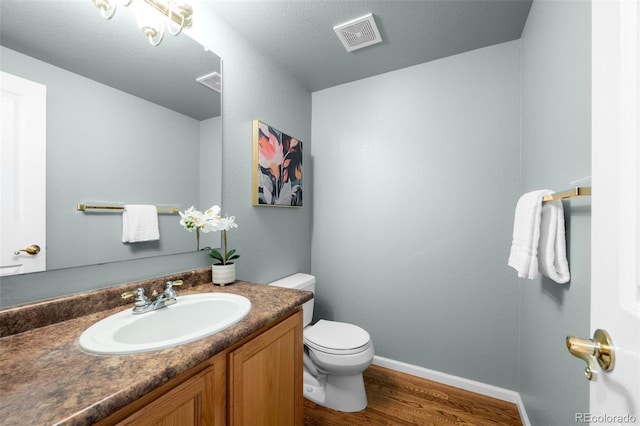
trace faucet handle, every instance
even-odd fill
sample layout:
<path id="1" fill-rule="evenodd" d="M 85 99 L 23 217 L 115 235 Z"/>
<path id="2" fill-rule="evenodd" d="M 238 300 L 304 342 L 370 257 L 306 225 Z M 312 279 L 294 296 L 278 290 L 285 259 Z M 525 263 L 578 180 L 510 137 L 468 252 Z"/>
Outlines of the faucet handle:
<path id="1" fill-rule="evenodd" d="M 166 287 L 164 293 L 166 297 L 176 297 L 177 294 L 173 288 L 175 286 L 179 286 L 183 284 L 183 280 L 177 280 L 175 281 L 169 281 L 166 283 Z"/>
<path id="2" fill-rule="evenodd" d="M 172 287 L 176 287 L 182 285 L 184 281 L 180 280 L 176 280 L 174 281 L 167 281 L 166 284 L 166 289 L 171 289 Z"/>
<path id="3" fill-rule="evenodd" d="M 121 298 L 126 299 L 130 298 L 131 297 L 136 296 L 135 302 L 135 306 L 143 306 L 148 303 L 148 299 L 144 294 L 144 290 L 141 286 L 140 288 L 138 288 L 134 291 L 129 291 L 121 294 Z"/>
<path id="4" fill-rule="evenodd" d="M 128 291 L 126 292 L 121 294 L 121 298 L 123 299 L 127 299 L 133 297 L 135 294 L 136 296 L 136 291 Z"/>

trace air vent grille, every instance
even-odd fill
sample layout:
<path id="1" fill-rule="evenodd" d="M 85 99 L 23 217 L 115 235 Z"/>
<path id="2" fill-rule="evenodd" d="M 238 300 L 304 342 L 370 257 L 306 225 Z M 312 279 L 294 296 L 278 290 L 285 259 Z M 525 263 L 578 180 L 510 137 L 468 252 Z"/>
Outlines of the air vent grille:
<path id="1" fill-rule="evenodd" d="M 222 79 L 221 74 L 217 72 L 214 72 L 209 74 L 202 76 L 196 79 L 196 81 L 205 86 L 221 94 L 222 86 Z"/>
<path id="2" fill-rule="evenodd" d="M 346 49 L 349 52 L 382 42 L 380 34 L 372 14 L 371 13 L 340 25 L 334 26 L 334 30 Z"/>

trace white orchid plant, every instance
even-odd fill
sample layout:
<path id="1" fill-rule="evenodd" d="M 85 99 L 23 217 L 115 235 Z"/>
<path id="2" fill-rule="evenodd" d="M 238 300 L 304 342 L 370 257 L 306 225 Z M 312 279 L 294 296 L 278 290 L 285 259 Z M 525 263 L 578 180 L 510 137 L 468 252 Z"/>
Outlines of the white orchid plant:
<path id="1" fill-rule="evenodd" d="M 219 206 L 214 205 L 203 213 L 197 210 L 192 206 L 183 212 L 179 212 L 181 217 L 180 223 L 188 232 L 196 231 L 197 245 L 197 250 L 200 251 L 199 245 L 200 243 L 200 230 L 204 233 L 222 231 L 222 243 L 223 241 L 222 254 L 216 249 L 207 246 L 204 250 L 209 250 L 209 256 L 216 260 L 218 265 L 226 265 L 232 263 L 231 261 L 240 258 L 235 249 L 227 250 L 227 231 L 238 227 L 233 216 L 227 216 L 223 217 L 219 214 L 221 210 Z"/>

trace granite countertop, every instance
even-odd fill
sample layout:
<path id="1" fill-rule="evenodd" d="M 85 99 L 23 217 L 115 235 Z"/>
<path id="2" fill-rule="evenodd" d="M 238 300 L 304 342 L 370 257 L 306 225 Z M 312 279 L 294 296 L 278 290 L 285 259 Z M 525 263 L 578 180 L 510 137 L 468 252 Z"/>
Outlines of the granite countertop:
<path id="1" fill-rule="evenodd" d="M 0 310 L 0 362 L 0 418 L 3 424 L 56 425 L 86 425 L 100 420 L 270 323 L 291 312 L 314 296 L 308 292 L 237 281 L 231 285 L 219 287 L 203 280 L 202 273 L 185 277 L 176 275 L 89 293 Z M 251 312 L 239 323 L 221 332 L 194 342 L 171 348 L 134 355 L 98 356 L 85 353 L 79 348 L 78 338 L 87 327 L 99 320 L 115 313 L 132 307 L 131 301 L 119 301 L 119 293 L 141 286 L 160 289 L 165 279 L 185 279 L 185 284 L 177 290 L 179 295 L 207 292 L 223 292 L 239 294 L 248 298 L 252 304 Z"/>

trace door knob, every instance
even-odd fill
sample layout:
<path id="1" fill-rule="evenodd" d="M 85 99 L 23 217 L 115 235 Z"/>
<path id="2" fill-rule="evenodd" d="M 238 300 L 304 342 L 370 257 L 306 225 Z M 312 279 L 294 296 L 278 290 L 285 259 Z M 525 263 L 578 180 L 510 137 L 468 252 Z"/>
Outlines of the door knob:
<path id="1" fill-rule="evenodd" d="M 39 253 L 41 249 L 38 245 L 30 245 L 24 249 L 15 251 L 13 255 L 18 255 L 21 253 L 19 252 L 24 252 L 30 255 L 35 255 Z"/>
<path id="2" fill-rule="evenodd" d="M 593 379 L 593 368 L 592 359 L 595 359 L 600 367 L 605 371 L 610 371 L 614 368 L 615 362 L 615 356 L 612 339 L 605 330 L 597 329 L 594 333 L 593 339 L 585 339 L 572 336 L 567 336 L 566 341 L 566 346 L 570 353 L 576 357 L 583 359 L 587 364 L 585 371 L 585 375 L 589 381 Z"/>

